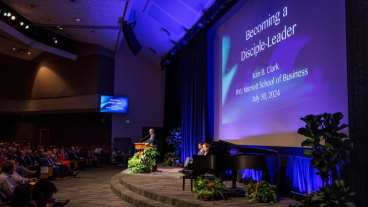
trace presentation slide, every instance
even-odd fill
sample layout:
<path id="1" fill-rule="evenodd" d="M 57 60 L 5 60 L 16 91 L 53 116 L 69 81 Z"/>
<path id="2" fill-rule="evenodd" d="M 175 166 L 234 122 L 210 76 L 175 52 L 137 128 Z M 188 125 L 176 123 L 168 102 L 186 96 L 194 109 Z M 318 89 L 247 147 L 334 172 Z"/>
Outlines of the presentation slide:
<path id="1" fill-rule="evenodd" d="M 208 31 L 209 43 L 208 55 L 213 67 L 208 70 L 214 70 L 215 110 L 215 139 L 246 145 L 281 146 L 288 146 L 299 147 L 304 137 L 297 134 L 297 130 L 305 125 L 300 118 L 310 114 L 315 114 L 342 112 L 344 116 L 342 123 L 348 124 L 347 76 L 345 24 L 345 1 L 327 0 L 310 0 L 306 1 L 296 0 L 256 0 L 244 1 L 240 0 L 223 18 Z"/>
<path id="2" fill-rule="evenodd" d="M 127 113 L 128 109 L 128 98 L 126 97 L 121 97 L 109 96 L 101 95 L 101 99 L 100 112 L 115 113 Z"/>

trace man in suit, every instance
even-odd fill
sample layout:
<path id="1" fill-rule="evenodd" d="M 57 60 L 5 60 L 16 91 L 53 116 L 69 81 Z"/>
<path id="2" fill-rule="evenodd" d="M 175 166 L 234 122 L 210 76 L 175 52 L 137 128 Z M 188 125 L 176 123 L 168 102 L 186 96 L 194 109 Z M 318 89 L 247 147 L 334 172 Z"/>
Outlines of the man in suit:
<path id="1" fill-rule="evenodd" d="M 154 129 L 150 129 L 149 131 L 150 137 L 145 143 L 146 146 L 151 145 L 153 145 L 156 150 L 157 150 L 158 145 L 157 141 L 157 137 L 154 133 Z M 153 171 L 157 171 L 157 160 L 155 164 L 153 167 Z"/>
<path id="2" fill-rule="evenodd" d="M 144 142 L 146 146 L 151 145 L 155 146 L 153 147 L 157 149 L 158 145 L 157 141 L 157 137 L 154 133 L 154 129 L 150 129 L 149 131 L 150 137 L 146 142 Z"/>
<path id="3" fill-rule="evenodd" d="M 205 143 L 203 145 L 203 150 L 204 150 L 202 155 L 209 155 L 209 151 L 210 145 L 211 144 Z"/>
<path id="4" fill-rule="evenodd" d="M 73 159 L 77 161 L 78 161 L 78 166 L 80 169 L 81 170 L 85 170 L 86 166 L 86 160 L 82 157 L 80 155 L 75 149 L 72 145 L 71 147 L 71 151 L 68 156 L 70 158 L 68 159 Z"/>
<path id="5" fill-rule="evenodd" d="M 203 147 L 205 143 L 201 142 L 198 143 L 199 153 L 198 151 L 197 155 L 204 155 L 204 151 Z M 187 157 L 185 162 L 184 164 L 184 168 L 188 168 L 188 165 L 192 163 L 193 162 L 193 158 L 189 157 Z"/>

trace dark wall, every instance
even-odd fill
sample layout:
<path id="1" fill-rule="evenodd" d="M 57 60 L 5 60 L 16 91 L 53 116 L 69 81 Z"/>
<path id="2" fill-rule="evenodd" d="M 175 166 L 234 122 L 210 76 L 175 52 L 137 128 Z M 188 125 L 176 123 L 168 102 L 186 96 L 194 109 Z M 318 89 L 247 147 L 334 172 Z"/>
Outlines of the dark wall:
<path id="1" fill-rule="evenodd" d="M 49 144 L 55 144 L 68 145 L 78 144 L 82 145 L 104 143 L 106 144 L 111 142 L 111 114 L 95 113 L 75 113 L 71 114 L 61 114 L 39 115 L 16 115 L 18 116 L 4 115 L 0 116 L 0 141 L 19 142 L 27 142 L 38 143 L 40 136 L 40 129 L 49 129 Z"/>
<path id="2" fill-rule="evenodd" d="M 23 61 L 18 59 L 6 57 L 0 59 L 0 92 L 0 100 L 17 100 L 38 99 L 62 97 L 96 94 L 113 94 L 114 78 L 114 59 L 98 54 L 94 54 L 86 56 L 78 56 L 77 60 L 73 60 L 61 57 L 49 53 L 45 53 L 32 61 Z"/>
<path id="3" fill-rule="evenodd" d="M 368 83 L 367 79 L 368 75 L 368 4 L 366 0 L 346 0 L 347 49 L 348 77 L 349 116 L 349 134 L 350 138 L 354 143 L 354 149 L 351 155 L 351 165 L 346 168 L 349 173 L 353 190 L 357 193 L 355 205 L 357 206 L 366 206 L 368 195 L 368 170 L 367 172 L 368 160 L 366 155 L 368 148 L 368 126 L 367 122 L 368 100 Z"/>

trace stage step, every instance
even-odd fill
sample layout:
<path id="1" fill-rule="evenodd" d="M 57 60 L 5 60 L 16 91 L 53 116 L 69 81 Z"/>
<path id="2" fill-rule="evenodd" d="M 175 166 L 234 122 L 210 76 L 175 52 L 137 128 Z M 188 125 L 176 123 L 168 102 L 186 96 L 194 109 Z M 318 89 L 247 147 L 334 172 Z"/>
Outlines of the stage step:
<path id="1" fill-rule="evenodd" d="M 119 181 L 120 174 L 116 174 L 118 175 L 113 176 L 111 180 L 111 191 L 121 199 L 137 207 L 173 207 L 170 205 L 164 204 L 158 201 L 153 200 L 140 195 L 133 192 L 125 188 Z"/>

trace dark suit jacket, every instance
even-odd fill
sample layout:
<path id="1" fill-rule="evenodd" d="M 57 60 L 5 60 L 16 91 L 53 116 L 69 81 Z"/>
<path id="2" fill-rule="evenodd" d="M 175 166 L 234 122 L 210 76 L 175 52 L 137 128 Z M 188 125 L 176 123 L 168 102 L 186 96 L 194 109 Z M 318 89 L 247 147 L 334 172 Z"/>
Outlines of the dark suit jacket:
<path id="1" fill-rule="evenodd" d="M 80 157 L 78 152 L 71 152 L 71 154 L 70 152 L 68 156 L 70 160 L 71 159 L 79 160 Z"/>
<path id="2" fill-rule="evenodd" d="M 157 143 L 157 136 L 154 134 L 153 133 L 150 137 L 145 143 L 149 143 L 147 144 L 152 145 L 157 149 L 158 144 Z"/>
<path id="3" fill-rule="evenodd" d="M 17 162 L 18 161 L 20 166 L 26 166 L 27 164 L 25 158 L 26 157 L 18 156 L 17 158 Z"/>
<path id="4" fill-rule="evenodd" d="M 27 165 L 34 165 L 34 161 L 32 159 L 29 155 L 25 155 L 25 160 Z"/>
<path id="5" fill-rule="evenodd" d="M 48 158 L 43 158 L 41 162 L 41 166 L 42 165 L 53 167 L 54 166 L 51 160 L 46 159 Z"/>

